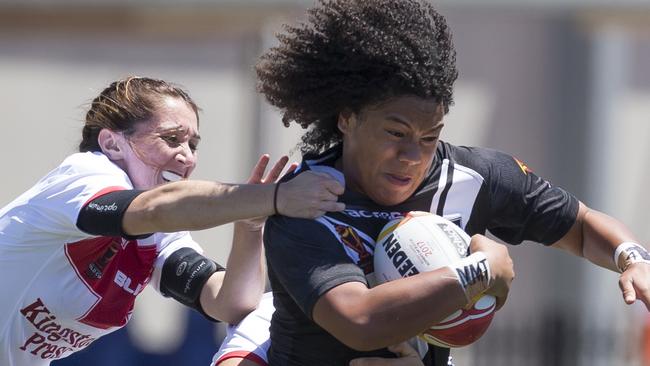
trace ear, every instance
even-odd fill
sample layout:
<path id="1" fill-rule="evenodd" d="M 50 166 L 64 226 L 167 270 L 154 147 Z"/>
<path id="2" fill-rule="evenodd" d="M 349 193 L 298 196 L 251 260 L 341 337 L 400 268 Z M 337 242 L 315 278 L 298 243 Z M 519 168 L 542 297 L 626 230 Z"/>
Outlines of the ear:
<path id="1" fill-rule="evenodd" d="M 339 131 L 343 134 L 349 133 L 351 129 L 356 123 L 356 115 L 352 112 L 348 110 L 343 110 L 345 111 L 340 112 L 338 116 L 337 127 Z"/>
<path id="2" fill-rule="evenodd" d="M 124 152 L 122 148 L 121 148 L 124 137 L 120 134 L 105 128 L 103 128 L 98 135 L 98 143 L 101 148 L 103 153 L 112 161 L 116 161 L 124 159 Z"/>

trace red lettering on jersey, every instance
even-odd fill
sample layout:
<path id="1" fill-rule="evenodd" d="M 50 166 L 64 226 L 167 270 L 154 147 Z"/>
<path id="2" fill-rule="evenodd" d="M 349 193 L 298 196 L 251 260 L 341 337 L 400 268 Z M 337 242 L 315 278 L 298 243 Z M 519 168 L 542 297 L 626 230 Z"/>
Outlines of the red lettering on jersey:
<path id="1" fill-rule="evenodd" d="M 46 319 L 51 318 L 47 316 L 51 314 L 47 308 L 39 297 L 36 301 L 20 310 L 21 314 L 31 323 L 37 327 L 36 323 L 42 323 L 44 318 Z M 45 316 L 43 319 L 43 317 L 38 318 L 41 314 Z"/>
<path id="2" fill-rule="evenodd" d="M 99 237 L 65 245 L 66 256 L 80 279 L 99 300 L 77 321 L 102 329 L 124 326 L 128 320 L 132 311 L 136 295 L 140 292 L 149 281 L 157 253 L 155 245 L 139 247 L 136 240 L 126 241 L 118 237 Z"/>

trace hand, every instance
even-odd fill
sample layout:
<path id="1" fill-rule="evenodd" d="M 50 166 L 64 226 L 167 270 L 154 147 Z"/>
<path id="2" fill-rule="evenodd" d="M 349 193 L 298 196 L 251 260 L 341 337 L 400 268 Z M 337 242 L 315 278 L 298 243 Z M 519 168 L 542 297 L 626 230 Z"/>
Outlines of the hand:
<path id="1" fill-rule="evenodd" d="M 503 306 L 507 298 L 510 286 L 515 276 L 513 262 L 509 255 L 508 251 L 505 245 L 496 242 L 480 234 L 477 234 L 471 237 L 470 248 L 471 252 L 481 251 L 486 255 L 490 268 L 491 277 L 490 280 L 490 287 L 485 293 L 495 296 L 497 300 L 497 310 Z"/>
<path id="2" fill-rule="evenodd" d="M 345 205 L 337 201 L 339 195 L 343 194 L 344 188 L 338 181 L 331 176 L 325 173 L 319 173 L 308 171 L 297 176 L 293 179 L 280 185 L 278 189 L 277 200 L 277 209 L 279 214 L 292 217 L 309 218 L 315 218 L 321 216 L 326 212 L 341 211 L 345 209 Z"/>
<path id="3" fill-rule="evenodd" d="M 625 301 L 628 305 L 634 303 L 637 299 L 642 301 L 650 312 L 650 264 L 643 262 L 638 262 L 630 265 L 628 267 L 621 275 L 619 279 L 619 286 L 622 292 Z"/>
<path id="4" fill-rule="evenodd" d="M 249 184 L 271 184 L 277 181 L 288 161 L 288 157 L 286 156 L 281 157 L 275 164 L 268 174 L 264 176 L 267 167 L 271 157 L 267 154 L 263 154 L 258 161 L 246 183 Z M 256 218 L 238 221 L 237 223 L 246 225 L 250 231 L 258 231 L 263 227 L 266 217 L 265 216 Z M 291 172 L 297 168 L 298 164 L 296 162 L 289 165 L 287 172 Z"/>
<path id="5" fill-rule="evenodd" d="M 419 354 L 408 342 L 404 342 L 387 348 L 388 350 L 396 354 L 399 358 L 380 358 L 376 357 L 360 358 L 355 359 L 350 362 L 348 366 L 424 366 Z"/>

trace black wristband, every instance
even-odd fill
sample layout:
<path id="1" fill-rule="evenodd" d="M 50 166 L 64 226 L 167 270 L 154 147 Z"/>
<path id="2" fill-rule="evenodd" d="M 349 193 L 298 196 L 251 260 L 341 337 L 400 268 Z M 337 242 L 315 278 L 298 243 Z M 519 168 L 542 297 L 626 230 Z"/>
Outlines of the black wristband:
<path id="1" fill-rule="evenodd" d="M 274 214 L 276 215 L 279 214 L 277 206 L 277 196 L 279 187 L 281 183 L 279 182 L 277 182 L 274 188 L 273 201 Z"/>

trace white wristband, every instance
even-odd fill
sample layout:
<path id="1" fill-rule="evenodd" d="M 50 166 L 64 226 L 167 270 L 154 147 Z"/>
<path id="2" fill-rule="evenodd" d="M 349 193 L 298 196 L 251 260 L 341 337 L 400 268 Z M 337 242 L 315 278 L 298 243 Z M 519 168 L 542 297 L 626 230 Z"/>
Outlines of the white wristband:
<path id="1" fill-rule="evenodd" d="M 468 301 L 470 303 L 476 300 L 484 292 L 488 289 L 490 285 L 491 273 L 489 263 L 486 256 L 483 252 L 478 251 L 448 266 L 455 274 L 464 291 Z"/>
<path id="2" fill-rule="evenodd" d="M 639 262 L 644 262 L 650 264 L 650 253 L 642 246 L 636 243 L 632 242 L 622 242 L 616 249 L 614 255 L 614 262 L 619 272 L 624 272 L 631 264 Z"/>

